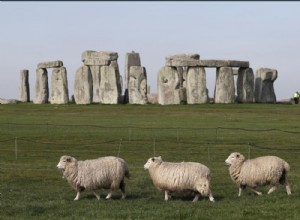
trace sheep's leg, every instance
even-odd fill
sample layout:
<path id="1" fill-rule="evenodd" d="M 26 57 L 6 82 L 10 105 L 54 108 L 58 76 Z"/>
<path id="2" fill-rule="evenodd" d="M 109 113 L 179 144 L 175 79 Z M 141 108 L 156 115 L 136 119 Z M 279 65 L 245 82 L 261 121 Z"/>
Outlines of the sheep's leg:
<path id="1" fill-rule="evenodd" d="M 240 185 L 239 190 L 238 196 L 240 197 L 243 189 L 242 185 L 241 187 Z"/>
<path id="2" fill-rule="evenodd" d="M 290 195 L 291 195 L 291 189 L 289 184 L 286 180 L 285 188 L 286 187 L 287 194 Z"/>
<path id="3" fill-rule="evenodd" d="M 125 184 L 123 179 L 120 184 L 120 188 L 122 192 L 122 196 L 121 199 L 125 199 L 126 197 L 125 188 Z"/>
<path id="4" fill-rule="evenodd" d="M 100 196 L 93 190 L 93 194 L 95 195 L 98 200 L 100 200 Z"/>
<path id="5" fill-rule="evenodd" d="M 79 200 L 80 196 L 80 191 L 77 191 L 77 194 L 74 200 L 76 201 Z"/>
<path id="6" fill-rule="evenodd" d="M 194 202 L 198 201 L 198 200 L 200 196 L 200 195 L 201 194 L 197 193 L 194 198 L 193 201 Z"/>
<path id="7" fill-rule="evenodd" d="M 213 197 L 212 192 L 210 192 L 209 195 L 209 199 L 211 202 L 215 202 L 214 198 Z"/>
<path id="8" fill-rule="evenodd" d="M 258 195 L 262 195 L 262 193 L 258 191 L 255 190 L 255 188 L 251 188 L 252 191 Z"/>
<path id="9" fill-rule="evenodd" d="M 278 188 L 275 186 L 273 186 L 269 189 L 268 194 L 269 194 L 276 190 Z"/>
<path id="10" fill-rule="evenodd" d="M 106 199 L 110 199 L 112 195 L 112 191 L 111 189 L 106 197 Z"/>
<path id="11" fill-rule="evenodd" d="M 168 201 L 169 197 L 170 199 L 169 193 L 166 189 L 165 192 L 165 201 Z"/>

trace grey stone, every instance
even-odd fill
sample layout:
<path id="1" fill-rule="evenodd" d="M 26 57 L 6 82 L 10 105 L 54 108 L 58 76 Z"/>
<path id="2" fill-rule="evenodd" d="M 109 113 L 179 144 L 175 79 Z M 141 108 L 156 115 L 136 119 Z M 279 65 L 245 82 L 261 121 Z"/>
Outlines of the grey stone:
<path id="1" fill-rule="evenodd" d="M 119 68 L 117 60 L 113 60 L 113 62 L 112 60 L 109 66 L 114 68 L 115 70 L 115 72 L 117 80 L 117 85 L 118 93 L 120 94 L 122 93 L 122 89 L 123 81 L 121 76 L 120 75 Z"/>
<path id="2" fill-rule="evenodd" d="M 158 103 L 162 105 L 180 104 L 180 85 L 178 73 L 177 69 L 174 67 L 163 66 L 159 71 L 158 76 L 158 84 L 157 82 L 158 88 Z"/>
<path id="3" fill-rule="evenodd" d="M 52 61 L 39 63 L 37 67 L 39 69 L 44 68 L 42 69 L 47 68 L 54 68 L 61 67 L 63 66 L 63 62 L 59 60 L 55 61 Z"/>
<path id="4" fill-rule="evenodd" d="M 216 79 L 215 89 L 214 98 L 214 102 L 217 103 L 234 103 L 235 99 L 235 89 L 233 72 L 232 68 L 228 67 L 219 67 L 221 68 L 217 68 Z"/>
<path id="5" fill-rule="evenodd" d="M 125 90 L 128 89 L 129 79 L 129 71 L 131 66 L 141 66 L 140 56 L 139 53 L 135 53 L 133 50 L 131 53 L 126 53 L 125 60 Z"/>
<path id="6" fill-rule="evenodd" d="M 237 83 L 237 102 L 244 103 L 252 103 L 254 100 L 254 74 L 252 68 L 239 68 L 238 72 Z"/>
<path id="7" fill-rule="evenodd" d="M 147 104 L 147 80 L 146 71 L 144 67 L 138 66 L 131 66 L 129 72 L 129 83 L 128 87 L 129 103 L 132 104 Z"/>
<path id="8" fill-rule="evenodd" d="M 186 88 L 187 92 L 187 104 L 199 104 L 208 103 L 208 92 L 206 86 L 206 73 L 204 68 L 202 67 L 191 67 L 188 69 L 187 80 L 187 84 Z"/>
<path id="9" fill-rule="evenodd" d="M 100 103 L 100 87 L 101 75 L 100 70 L 101 66 L 91 66 L 88 68 L 90 68 L 93 81 L 93 101 L 91 102 L 96 103 Z"/>
<path id="10" fill-rule="evenodd" d="M 17 100 L 15 99 L 8 99 L 0 98 L 0 104 L 16 104 L 17 102 Z"/>
<path id="11" fill-rule="evenodd" d="M 81 66 L 76 72 L 74 86 L 74 96 L 76 104 L 91 104 L 93 99 L 93 81 L 90 69 L 88 66 Z"/>
<path id="12" fill-rule="evenodd" d="M 47 69 L 43 68 L 38 68 L 36 71 L 36 88 L 35 86 L 36 92 L 36 97 L 34 101 L 35 104 L 41 104 L 48 103 L 49 95 L 48 78 L 48 76 Z"/>
<path id="13" fill-rule="evenodd" d="M 174 55 L 171 55 L 166 57 L 166 66 L 199 66 L 200 64 L 200 55 L 198 54 L 178 54 Z"/>
<path id="14" fill-rule="evenodd" d="M 248 68 L 249 66 L 249 61 L 245 61 L 227 60 L 200 60 L 200 65 L 198 66 L 207 67 L 217 68 L 220 67 L 239 67 Z"/>
<path id="15" fill-rule="evenodd" d="M 149 104 L 158 104 L 158 94 L 156 93 L 150 93 L 148 94 L 147 95 L 147 99 Z"/>
<path id="16" fill-rule="evenodd" d="M 57 68 L 54 68 L 52 72 L 51 81 L 51 95 L 49 100 L 51 104 L 66 104 L 69 102 L 68 87 L 67 72 L 65 67 L 61 67 Z"/>
<path id="17" fill-rule="evenodd" d="M 29 78 L 29 71 L 27 70 L 21 70 L 20 73 L 20 83 L 19 92 L 20 96 L 19 101 L 24 102 L 30 102 L 30 95 Z"/>
<path id="18" fill-rule="evenodd" d="M 100 103 L 105 104 L 118 104 L 120 100 L 120 93 L 118 87 L 118 80 L 120 79 L 117 73 L 115 68 L 112 66 L 102 66 L 100 72 L 101 72 L 100 91 Z"/>
<path id="19" fill-rule="evenodd" d="M 276 69 L 266 68 L 260 68 L 256 70 L 255 83 L 255 102 L 260 103 L 276 103 L 276 97 L 274 89 L 274 82 L 277 78 L 278 77 L 278 73 Z"/>
<path id="20" fill-rule="evenodd" d="M 92 65 L 90 66 L 97 65 L 102 66 L 111 64 L 110 63 L 110 62 L 118 59 L 118 53 L 116 52 L 101 51 L 99 52 L 95 51 L 91 51 L 87 50 L 89 51 L 84 51 L 82 54 L 82 62 L 86 65 Z"/>

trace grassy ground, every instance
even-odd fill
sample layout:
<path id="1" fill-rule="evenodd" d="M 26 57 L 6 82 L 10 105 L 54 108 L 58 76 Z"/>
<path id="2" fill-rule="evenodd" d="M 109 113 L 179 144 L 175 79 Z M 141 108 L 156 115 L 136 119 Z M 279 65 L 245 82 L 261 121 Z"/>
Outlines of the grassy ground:
<path id="1" fill-rule="evenodd" d="M 299 163 L 300 105 L 271 104 L 189 105 L 163 106 L 155 105 L 140 106 L 134 105 L 51 105 L 17 104 L 15 105 L 0 105 L 0 219 L 201 219 L 300 219 L 299 203 L 300 199 L 300 167 Z M 132 178 L 126 181 L 128 198 L 120 201 L 121 193 L 117 191 L 110 201 L 103 199 L 108 191 L 100 190 L 102 200 L 98 201 L 90 192 L 83 192 L 81 200 L 74 203 L 75 193 L 56 168 L 60 156 L 66 154 L 71 155 L 80 160 L 88 159 L 109 155 L 120 156 L 128 162 Z M 147 172 L 143 170 L 144 163 L 153 155 L 159 156 L 168 161 L 197 161 L 209 166 L 212 172 L 212 188 L 216 203 L 211 203 L 206 197 L 195 203 L 191 203 L 192 197 L 176 195 L 173 199 L 165 203 L 163 193 L 158 191 L 153 185 Z M 258 197 L 246 188 L 241 197 L 237 197 L 238 189 L 229 177 L 224 161 L 232 151 L 238 151 L 251 158 L 264 155 L 277 155 L 288 161 L 291 166 L 289 177 L 293 194 L 288 197 L 282 186 L 271 195 L 266 195 L 268 187 L 259 188 L 265 195 Z"/>

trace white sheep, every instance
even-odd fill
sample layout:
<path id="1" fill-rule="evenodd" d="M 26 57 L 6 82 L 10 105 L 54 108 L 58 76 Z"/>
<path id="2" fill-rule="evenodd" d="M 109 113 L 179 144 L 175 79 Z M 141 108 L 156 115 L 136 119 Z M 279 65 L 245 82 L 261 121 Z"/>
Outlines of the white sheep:
<path id="1" fill-rule="evenodd" d="M 164 162 L 161 157 L 152 157 L 151 159 L 150 157 L 144 166 L 144 170 L 148 170 L 153 183 L 158 190 L 165 192 L 165 198 L 166 202 L 169 198 L 171 198 L 170 194 L 174 193 L 195 192 L 196 194 L 192 202 L 198 201 L 200 195 L 209 197 L 210 201 L 214 202 L 214 198 L 210 189 L 210 171 L 208 167 L 199 163 L 193 162 L 182 162 L 178 163 Z"/>
<path id="2" fill-rule="evenodd" d="M 62 170 L 64 179 L 65 177 L 69 183 L 77 192 L 77 194 L 74 200 L 79 200 L 80 196 L 80 192 L 86 189 L 92 190 L 98 201 L 101 197 L 94 191 L 97 189 L 111 189 L 105 199 L 110 199 L 113 191 L 115 191 L 120 188 L 122 192 L 122 199 L 126 198 L 125 189 L 125 185 L 124 178 L 130 176 L 127 164 L 123 159 L 116 157 L 111 156 L 105 157 L 101 157 L 97 159 L 81 161 L 77 161 L 74 157 L 68 156 L 62 156 L 57 166 L 58 169 Z"/>
<path id="3" fill-rule="evenodd" d="M 242 190 L 248 186 L 254 192 L 258 195 L 262 195 L 262 193 L 255 190 L 257 186 L 272 185 L 268 192 L 268 194 L 272 193 L 277 187 L 280 184 L 285 186 L 288 195 L 292 194 L 291 193 L 291 189 L 287 177 L 290 167 L 288 163 L 282 159 L 278 157 L 274 156 L 264 156 L 253 159 L 245 160 L 245 157 L 241 153 L 235 152 L 230 154 L 228 158 L 224 162 L 229 166 L 229 173 L 233 181 L 237 183 L 239 190 L 238 196 L 241 196 Z"/>

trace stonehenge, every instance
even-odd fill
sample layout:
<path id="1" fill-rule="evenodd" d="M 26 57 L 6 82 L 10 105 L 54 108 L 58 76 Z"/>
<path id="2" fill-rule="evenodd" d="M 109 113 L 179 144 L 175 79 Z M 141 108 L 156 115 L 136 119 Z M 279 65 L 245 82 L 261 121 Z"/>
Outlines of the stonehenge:
<path id="1" fill-rule="evenodd" d="M 157 93 L 150 93 L 150 87 L 147 82 L 147 75 L 146 68 L 141 65 L 141 61 L 140 54 L 135 52 L 126 53 L 125 62 L 124 95 L 122 95 L 123 87 L 123 79 L 119 72 L 118 57 L 118 53 L 109 51 L 98 51 L 86 50 L 81 55 L 82 66 L 77 69 L 75 74 L 74 89 L 74 93 L 69 101 L 67 71 L 60 60 L 38 63 L 36 71 L 35 98 L 32 103 L 39 104 L 49 103 L 54 104 L 66 104 L 71 101 L 77 104 L 90 104 L 94 103 L 105 104 L 118 104 L 123 103 L 144 105 L 149 104 L 171 105 L 184 104 L 194 104 L 217 103 L 223 104 L 236 103 L 276 103 L 276 97 L 273 85 L 278 76 L 277 70 L 269 68 L 260 68 L 256 70 L 255 74 L 248 61 L 228 60 L 204 60 L 200 59 L 200 55 L 196 53 L 168 55 L 165 59 L 165 65 L 159 69 L 157 76 Z M 30 102 L 29 85 L 28 79 L 29 75 L 28 70 L 24 69 L 20 71 L 19 102 Z M 206 68 L 215 68 L 216 72 L 216 77 L 213 98 L 209 98 L 209 92 L 206 86 Z M 53 68 L 51 79 L 51 94 L 49 94 L 48 75 L 47 68 Z"/>

